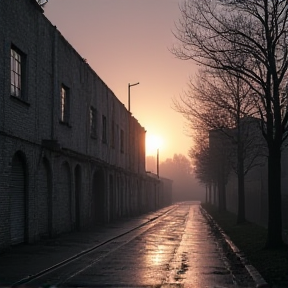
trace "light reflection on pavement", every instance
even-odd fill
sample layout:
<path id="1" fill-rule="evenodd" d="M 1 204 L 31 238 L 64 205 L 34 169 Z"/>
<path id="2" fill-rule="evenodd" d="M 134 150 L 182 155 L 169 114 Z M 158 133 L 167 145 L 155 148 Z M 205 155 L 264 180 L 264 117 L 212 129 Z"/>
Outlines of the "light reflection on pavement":
<path id="1" fill-rule="evenodd" d="M 165 218 L 142 234 L 130 241 L 80 273 L 69 279 L 64 286 L 115 287 L 160 287 L 164 288 L 168 287 L 211 288 L 222 288 L 239 287 L 233 281 L 233 275 L 230 273 L 228 264 L 221 247 L 211 230 L 209 225 L 201 212 L 198 204 L 194 203 L 180 205 L 173 213 L 166 216 Z"/>
<path id="2" fill-rule="evenodd" d="M 226 266 L 220 249 L 205 219 L 200 211 L 198 206 L 190 206 L 184 233 L 172 263 L 174 263 L 174 271 L 170 274 L 169 283 L 172 283 L 173 278 L 182 284 L 186 287 L 235 287 L 229 271 Z"/>

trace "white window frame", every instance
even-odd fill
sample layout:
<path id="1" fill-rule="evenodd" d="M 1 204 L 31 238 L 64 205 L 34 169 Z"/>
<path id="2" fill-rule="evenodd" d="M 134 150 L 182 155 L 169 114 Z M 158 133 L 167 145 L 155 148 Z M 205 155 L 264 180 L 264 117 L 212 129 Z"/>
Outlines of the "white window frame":
<path id="1" fill-rule="evenodd" d="M 90 134 L 92 138 L 96 138 L 97 136 L 97 111 L 92 105 L 90 108 Z"/>
<path id="2" fill-rule="evenodd" d="M 61 86 L 60 101 L 61 106 L 60 113 L 60 120 L 62 123 L 69 124 L 70 116 L 70 93 L 69 88 L 62 84 Z"/>
<path id="3" fill-rule="evenodd" d="M 18 49 L 14 47 L 11 47 L 10 52 L 10 65 L 11 63 L 10 71 L 11 79 L 10 86 L 10 95 L 18 98 L 24 100 L 23 82 L 24 61 L 24 54 Z"/>

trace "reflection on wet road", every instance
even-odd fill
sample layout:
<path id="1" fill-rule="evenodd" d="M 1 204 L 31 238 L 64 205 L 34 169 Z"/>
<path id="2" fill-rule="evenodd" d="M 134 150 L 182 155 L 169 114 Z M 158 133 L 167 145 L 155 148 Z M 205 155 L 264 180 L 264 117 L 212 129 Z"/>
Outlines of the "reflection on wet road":
<path id="1" fill-rule="evenodd" d="M 205 218 L 202 214 L 198 203 L 192 202 L 180 205 L 172 214 L 167 215 L 154 225 L 147 230 L 137 234 L 122 243 L 116 241 L 102 251 L 104 256 L 95 262 L 86 260 L 89 265 L 66 279 L 64 286 L 101 287 L 193 287 L 197 288 L 202 287 L 237 287 L 233 281 L 233 276 L 230 272 L 228 264 L 221 247 L 218 242 Z"/>

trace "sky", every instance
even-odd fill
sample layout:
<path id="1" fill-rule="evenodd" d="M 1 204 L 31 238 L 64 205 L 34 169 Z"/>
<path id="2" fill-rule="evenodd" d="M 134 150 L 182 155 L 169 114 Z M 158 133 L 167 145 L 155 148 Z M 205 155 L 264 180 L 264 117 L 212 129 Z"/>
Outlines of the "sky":
<path id="1" fill-rule="evenodd" d="M 169 50 L 177 42 L 172 32 L 175 31 L 175 24 L 180 18 L 179 4 L 181 0 L 49 0 L 44 9 L 44 14 L 74 48 L 87 62 L 98 75 L 114 93 L 119 100 L 128 108 L 128 84 L 140 83 L 130 88 L 130 110 L 132 114 L 146 130 L 146 156 L 156 156 L 158 147 L 160 162 L 172 157 L 175 153 L 187 156 L 189 149 L 192 145 L 192 138 L 188 136 L 187 124 L 182 115 L 173 109 L 173 99 L 177 99 L 188 87 L 189 78 L 195 73 L 195 63 L 177 59 Z"/>

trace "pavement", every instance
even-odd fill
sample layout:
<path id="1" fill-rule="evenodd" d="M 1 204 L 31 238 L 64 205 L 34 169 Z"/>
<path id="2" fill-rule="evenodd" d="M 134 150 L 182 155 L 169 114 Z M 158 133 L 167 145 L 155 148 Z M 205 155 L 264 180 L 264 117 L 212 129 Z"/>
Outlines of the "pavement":
<path id="1" fill-rule="evenodd" d="M 21 244 L 10 248 L 0 255 L 0 287 L 9 287 L 21 284 L 21 280 L 46 270 L 55 265 L 62 262 L 95 246 L 110 240 L 119 235 L 127 233 L 131 229 L 139 227 L 170 210 L 171 206 L 133 218 L 122 219 L 105 226 L 97 227 L 96 231 L 77 232 L 73 232 L 61 235 L 56 238 L 50 239 L 42 240 L 34 244 Z M 256 288 L 265 288 L 269 286 L 254 267 L 246 267 L 248 271 L 254 280 Z M 223 234 L 234 253 L 241 255 L 243 257 L 239 250 L 231 241 L 228 236 Z"/>
<path id="2" fill-rule="evenodd" d="M 78 255 L 100 244 L 108 241 L 119 235 L 124 234 L 132 229 L 137 228 L 165 213 L 172 208 L 169 206 L 159 210 L 131 218 L 125 218 L 103 226 L 95 227 L 95 229 L 91 231 L 75 232 L 66 233 L 52 239 L 44 239 L 36 243 L 30 244 L 20 244 L 15 246 L 11 246 L 8 250 L 0 254 L 0 288 L 5 287 L 17 286 L 22 280 L 46 270 L 53 266 L 66 260 L 76 255 Z"/>
<path id="3" fill-rule="evenodd" d="M 204 216 L 208 219 L 208 221 L 212 222 L 213 224 L 217 229 L 229 248 L 231 249 L 236 257 L 242 264 L 255 282 L 255 287 L 258 288 L 268 288 L 270 287 L 263 277 L 262 276 L 253 265 L 249 264 L 243 252 L 234 244 L 230 238 L 214 220 L 206 211 L 205 209 L 201 209 Z"/>

